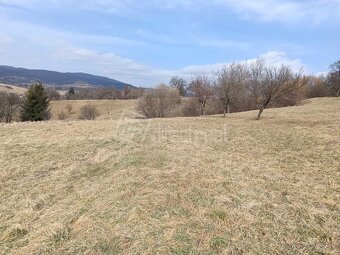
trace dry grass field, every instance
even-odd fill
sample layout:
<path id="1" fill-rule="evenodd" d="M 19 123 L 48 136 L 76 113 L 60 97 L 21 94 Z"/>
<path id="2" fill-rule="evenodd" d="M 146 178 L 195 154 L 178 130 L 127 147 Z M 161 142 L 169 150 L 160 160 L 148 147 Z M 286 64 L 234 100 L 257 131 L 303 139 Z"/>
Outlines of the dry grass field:
<path id="1" fill-rule="evenodd" d="M 101 120 L 107 119 L 105 120 L 121 119 L 122 114 L 127 115 L 132 118 L 134 114 L 130 114 L 136 111 L 135 110 L 137 102 L 136 100 L 63 100 L 59 101 L 51 101 L 50 105 L 52 120 L 58 120 L 62 111 L 65 115 L 65 120 L 78 120 L 80 113 L 80 108 L 85 105 L 91 105 L 95 106 L 99 114 L 98 119 Z M 72 106 L 70 113 L 67 108 L 67 104 Z"/>
<path id="2" fill-rule="evenodd" d="M 27 89 L 22 87 L 14 86 L 5 84 L 1 84 L 0 82 L 0 91 L 10 92 L 19 94 L 20 95 L 24 95 L 27 91 Z"/>
<path id="3" fill-rule="evenodd" d="M 147 120 L 110 118 L 91 121 L 53 121 L 41 123 L 14 123 L 0 126 L 0 254 L 190 254 L 340 254 L 340 101 L 338 97 L 307 100 L 303 106 L 266 110 L 261 121 L 255 121 L 256 111 L 232 114 L 226 118 L 219 116 Z M 133 101 L 118 101 L 128 103 Z"/>

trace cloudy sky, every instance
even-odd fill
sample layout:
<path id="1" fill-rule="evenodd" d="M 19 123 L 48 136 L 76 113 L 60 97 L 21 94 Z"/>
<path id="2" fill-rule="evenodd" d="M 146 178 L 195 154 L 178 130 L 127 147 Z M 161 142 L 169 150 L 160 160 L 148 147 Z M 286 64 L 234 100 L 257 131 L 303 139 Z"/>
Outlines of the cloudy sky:
<path id="1" fill-rule="evenodd" d="M 176 75 L 187 77 L 198 72 L 206 72 L 213 71 L 224 64 L 236 61 L 249 61 L 261 57 L 270 64 L 277 65 L 282 63 L 289 64 L 295 69 L 302 67 L 308 72 L 315 74 L 326 71 L 329 65 L 340 58 L 340 0 L 177 0 L 87 0 L 82 1 L 70 0 L 0 0 L 0 65 L 9 65 L 21 67 L 72 72 L 85 72 L 106 76 L 139 86 L 154 86 L 159 83 L 168 81 L 171 76 Z"/>

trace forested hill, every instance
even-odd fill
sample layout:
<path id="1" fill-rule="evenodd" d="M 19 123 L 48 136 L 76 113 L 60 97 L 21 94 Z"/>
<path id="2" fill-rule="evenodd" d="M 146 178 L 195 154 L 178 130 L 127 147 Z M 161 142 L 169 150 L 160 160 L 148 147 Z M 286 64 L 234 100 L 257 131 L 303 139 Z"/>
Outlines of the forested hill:
<path id="1" fill-rule="evenodd" d="M 101 76 L 93 75 L 85 73 L 63 73 L 54 71 L 42 70 L 35 70 L 22 68 L 18 68 L 9 66 L 0 66 L 0 83 L 16 85 L 29 85 L 35 82 L 41 82 L 45 85 L 56 86 L 78 86 L 101 87 L 114 87 L 119 90 L 123 89 L 127 85 L 133 87 L 133 86 L 123 82 L 105 77 Z"/>

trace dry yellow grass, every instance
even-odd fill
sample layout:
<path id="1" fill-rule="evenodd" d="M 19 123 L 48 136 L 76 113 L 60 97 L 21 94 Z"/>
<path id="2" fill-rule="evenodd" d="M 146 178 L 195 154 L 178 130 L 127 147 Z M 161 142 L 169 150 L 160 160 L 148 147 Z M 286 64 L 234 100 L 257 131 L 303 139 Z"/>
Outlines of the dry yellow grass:
<path id="1" fill-rule="evenodd" d="M 308 100 L 303 106 L 265 110 L 262 121 L 253 120 L 257 112 L 234 113 L 225 119 L 220 116 L 148 120 L 136 120 L 54 121 L 43 123 L 18 123 L 2 125 L 0 129 L 1 144 L 0 151 L 0 254 L 7 254 L 340 254 L 340 213 L 339 209 L 340 193 L 340 136 L 340 100 L 335 98 Z"/>
<path id="2" fill-rule="evenodd" d="M 27 89 L 25 88 L 20 87 L 16 86 L 9 85 L 5 84 L 1 84 L 0 82 L 0 91 L 10 92 L 15 93 L 22 95 L 24 95 L 27 91 Z"/>
<path id="3" fill-rule="evenodd" d="M 79 118 L 80 112 L 80 108 L 85 105 L 91 105 L 95 106 L 99 114 L 98 119 L 102 119 L 110 120 L 117 119 L 121 118 L 122 113 L 132 117 L 135 110 L 136 104 L 136 100 L 62 100 L 60 101 L 51 101 L 50 105 L 52 120 L 59 120 L 59 115 L 63 112 L 65 115 L 65 120 L 75 120 Z M 71 113 L 67 110 L 67 105 L 71 105 L 72 107 Z"/>

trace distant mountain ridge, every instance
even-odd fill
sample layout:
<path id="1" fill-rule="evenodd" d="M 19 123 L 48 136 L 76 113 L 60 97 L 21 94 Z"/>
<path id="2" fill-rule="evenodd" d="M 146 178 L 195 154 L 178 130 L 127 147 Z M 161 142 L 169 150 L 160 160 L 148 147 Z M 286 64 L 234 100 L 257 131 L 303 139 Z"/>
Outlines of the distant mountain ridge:
<path id="1" fill-rule="evenodd" d="M 72 73 L 66 72 L 66 73 L 54 71 L 42 70 L 20 68 L 9 66 L 0 65 L 0 83 L 25 86 L 37 82 L 41 82 L 45 85 L 59 87 L 69 87 L 73 86 L 84 87 L 106 87 L 108 88 L 113 87 L 117 89 L 122 90 L 125 86 L 134 87 L 132 85 L 113 79 L 106 77 L 100 76 L 84 73 Z"/>

